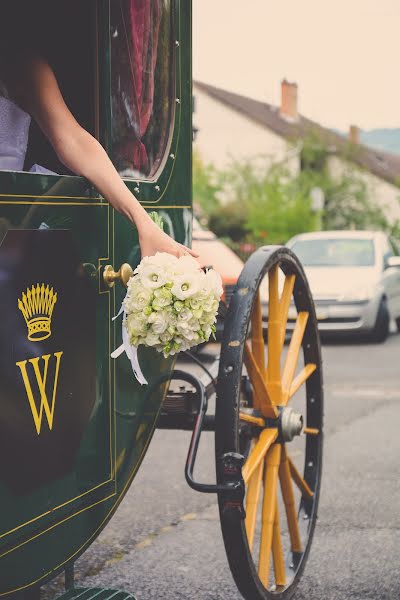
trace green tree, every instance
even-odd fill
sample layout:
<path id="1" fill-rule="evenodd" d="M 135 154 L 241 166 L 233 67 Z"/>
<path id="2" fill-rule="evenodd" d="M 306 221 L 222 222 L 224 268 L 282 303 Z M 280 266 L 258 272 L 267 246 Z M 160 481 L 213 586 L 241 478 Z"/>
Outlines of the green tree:
<path id="1" fill-rule="evenodd" d="M 221 174 L 211 165 L 205 165 L 198 152 L 194 152 L 193 157 L 193 196 L 195 205 L 199 208 L 201 213 L 207 218 L 219 205 L 219 201 L 217 195 L 221 188 L 220 182 Z"/>
<path id="2" fill-rule="evenodd" d="M 284 165 L 267 166 L 264 170 L 257 164 L 250 162 L 244 163 L 234 163 L 226 175 L 229 179 L 229 187 L 232 198 L 233 204 L 240 207 L 246 218 L 245 227 L 249 234 L 251 239 L 258 243 L 284 243 L 290 237 L 300 232 L 314 230 L 317 224 L 316 215 L 312 212 L 309 191 L 300 178 L 293 177 Z"/>
<path id="3" fill-rule="evenodd" d="M 194 158 L 194 189 L 195 199 L 207 217 L 210 228 L 220 237 L 228 237 L 236 243 L 249 242 L 257 245 L 283 243 L 298 233 L 320 229 L 380 229 L 400 236 L 400 224 L 389 224 L 384 209 L 367 184 L 366 179 L 351 161 L 352 153 L 359 151 L 348 145 L 343 150 L 340 171 L 333 175 L 329 160 L 332 153 L 316 131 L 312 131 L 303 141 L 301 153 L 301 171 L 295 175 L 288 167 L 290 161 L 272 165 L 260 159 L 234 162 L 223 172 L 203 163 L 197 154 Z M 312 208 L 312 190 L 317 187 L 323 191 L 325 199 L 324 210 L 317 214 Z M 226 201 L 222 206 L 219 199 L 223 197 Z"/>
<path id="4" fill-rule="evenodd" d="M 341 160 L 341 172 L 334 176 L 329 165 L 329 158 L 332 154 L 328 147 L 327 141 L 323 140 L 321 136 L 317 130 L 313 130 L 305 138 L 301 155 L 302 172 L 299 177 L 303 179 L 305 185 L 320 187 L 324 191 L 325 205 L 322 217 L 322 226 L 324 230 L 335 229 L 374 229 L 389 230 L 390 228 L 383 208 L 367 184 L 362 174 L 354 165 L 353 160 L 359 148 L 350 143 L 344 146 L 340 156 Z"/>

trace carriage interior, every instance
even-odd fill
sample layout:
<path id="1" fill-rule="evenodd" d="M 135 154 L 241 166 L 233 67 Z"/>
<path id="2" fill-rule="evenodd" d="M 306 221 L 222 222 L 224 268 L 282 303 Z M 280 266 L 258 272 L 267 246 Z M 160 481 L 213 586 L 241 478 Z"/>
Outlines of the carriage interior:
<path id="1" fill-rule="evenodd" d="M 174 18 L 171 2 L 133 3 L 127 0 L 109 3 L 109 28 L 111 59 L 109 73 L 102 72 L 101 63 L 105 61 L 99 31 L 99 2 L 95 0 L 84 2 L 62 0 L 56 3 L 46 0 L 35 2 L 7 1 L 2 4 L 1 13 L 2 24 L 8 29 L 6 37 L 11 41 L 0 46 L 4 61 L 10 60 L 10 55 L 24 49 L 27 53 L 36 52 L 50 64 L 55 74 L 65 102 L 80 125 L 98 139 L 106 148 L 122 177 L 152 179 L 162 166 L 166 149 L 170 141 L 173 126 L 175 85 L 173 40 Z M 57 174 L 71 174 L 61 162 L 36 123 L 32 120 L 23 170 L 28 172 L 35 163 Z M 101 98 L 108 87 L 111 98 L 111 131 L 105 131 L 106 116 L 101 114 Z"/>

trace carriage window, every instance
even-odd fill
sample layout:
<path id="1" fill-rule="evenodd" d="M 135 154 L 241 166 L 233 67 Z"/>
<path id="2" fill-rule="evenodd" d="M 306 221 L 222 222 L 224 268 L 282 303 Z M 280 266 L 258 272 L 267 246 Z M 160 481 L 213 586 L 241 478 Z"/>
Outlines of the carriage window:
<path id="1" fill-rule="evenodd" d="M 127 177 L 151 177 L 157 172 L 167 151 L 173 118 L 175 96 L 173 16 L 173 0 L 111 0 L 111 48 L 112 92 L 112 155 L 114 164 L 121 175 Z"/>

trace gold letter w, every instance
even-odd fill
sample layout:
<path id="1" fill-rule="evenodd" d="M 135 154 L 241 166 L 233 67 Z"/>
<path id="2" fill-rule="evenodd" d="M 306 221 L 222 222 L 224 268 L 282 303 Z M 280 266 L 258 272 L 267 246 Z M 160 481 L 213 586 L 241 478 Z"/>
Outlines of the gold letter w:
<path id="1" fill-rule="evenodd" d="M 29 359 L 29 361 L 33 366 L 36 379 L 41 397 L 40 402 L 40 410 L 38 411 L 36 403 L 33 394 L 26 368 L 27 360 L 15 363 L 20 368 L 36 429 L 38 436 L 41 430 L 44 409 L 48 421 L 49 429 L 52 430 L 56 398 L 58 377 L 61 357 L 64 352 L 57 352 L 53 354 L 56 358 L 56 368 L 54 380 L 51 408 L 48 401 L 46 391 L 46 385 L 49 360 L 51 355 L 45 355 L 41 357 L 45 362 L 43 377 L 40 371 L 39 364 L 40 357 Z"/>

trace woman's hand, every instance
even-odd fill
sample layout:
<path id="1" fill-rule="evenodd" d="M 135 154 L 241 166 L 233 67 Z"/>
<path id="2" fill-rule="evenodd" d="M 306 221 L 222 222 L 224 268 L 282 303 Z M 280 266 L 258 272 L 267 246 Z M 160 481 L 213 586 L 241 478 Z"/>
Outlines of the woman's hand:
<path id="1" fill-rule="evenodd" d="M 199 255 L 189 248 L 177 242 L 164 232 L 151 219 L 141 225 L 139 231 L 139 240 L 142 258 L 146 256 L 151 256 L 158 252 L 165 252 L 178 257 L 189 254 L 197 259 Z"/>

